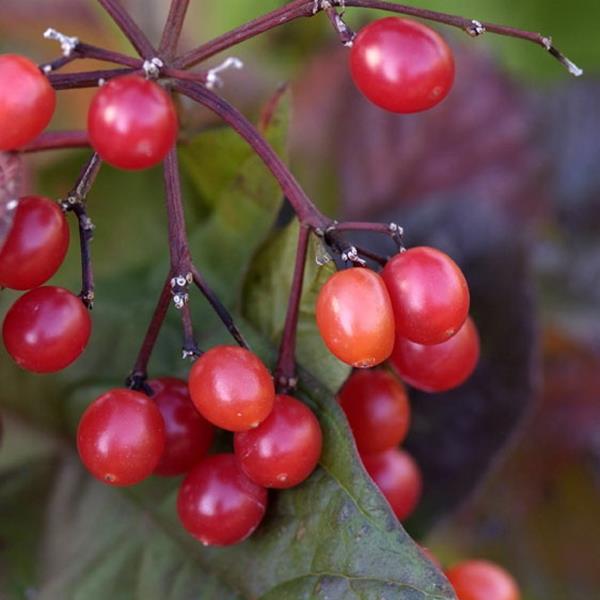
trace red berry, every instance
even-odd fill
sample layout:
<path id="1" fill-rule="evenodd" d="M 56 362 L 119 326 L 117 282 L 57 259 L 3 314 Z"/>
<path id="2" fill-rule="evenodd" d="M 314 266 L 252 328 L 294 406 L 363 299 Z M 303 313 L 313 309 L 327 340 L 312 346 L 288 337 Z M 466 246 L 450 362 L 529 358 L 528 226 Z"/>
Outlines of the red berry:
<path id="1" fill-rule="evenodd" d="M 140 392 L 126 389 L 113 389 L 96 399 L 85 411 L 80 421 L 77 436 L 78 450 L 82 461 L 88 470 L 98 479 L 110 485 L 119 486 L 133 485 L 148 477 L 158 464 L 165 446 L 165 427 L 160 411 L 152 400 Z"/>
<path id="2" fill-rule="evenodd" d="M 3 339 L 7 350 L 14 360 L 23 368 L 32 372 L 43 373 L 55 372 L 64 369 L 77 359 L 86 347 L 91 333 L 91 320 L 88 312 L 79 298 L 63 288 L 47 286 L 34 289 L 21 296 L 7 312 L 3 326 Z"/>
<path id="3" fill-rule="evenodd" d="M 467 283 L 461 270 L 449 256 L 435 249 L 427 247 L 416 247 L 394 256 L 387 264 L 383 272 L 383 278 L 389 292 L 394 312 L 397 335 L 421 344 L 439 344 L 454 335 L 464 323 L 468 315 L 470 297 Z"/>
<path id="4" fill-rule="evenodd" d="M 420 469 L 412 457 L 406 452 L 397 448 L 393 448 L 380 453 L 363 455 L 362 460 L 367 471 L 388 501 L 393 511 L 399 520 L 404 520 L 411 514 L 416 507 L 420 499 L 422 490 L 422 479 Z"/>
<path id="5" fill-rule="evenodd" d="M 233 454 L 218 454 L 203 459 L 187 476 L 180 488 L 177 500 L 177 509 L 180 520 L 187 531 L 206 545 L 224 546 L 238 543 L 250 536 L 260 523 L 265 513 L 267 501 L 267 490 L 247 478 L 239 467 Z"/>
<path id="6" fill-rule="evenodd" d="M 365 368 L 377 365 L 390 356 L 394 342 L 394 318 L 390 298 L 382 278 L 374 271 L 364 268 L 353 268 L 335 273 L 320 290 L 316 305 L 316 320 L 321 335 L 329 350 L 342 361 L 355 367 Z"/>
<path id="7" fill-rule="evenodd" d="M 33 140 L 47 127 L 54 113 L 56 102 L 56 95 L 47 78 L 33 62 L 22 56 L 7 54 L 0 57 L 0 151 L 17 149 Z"/>
<path id="8" fill-rule="evenodd" d="M 0 251 L 0 286 L 20 290 L 25 290 L 40 286 L 54 275 L 64 260 L 69 245 L 69 229 L 64 215 L 58 204 L 46 198 L 33 196 L 21 198 L 15 213 L 12 227 L 6 240 Z"/>
<path id="9" fill-rule="evenodd" d="M 403 380 L 419 390 L 430 392 L 443 392 L 459 386 L 472 374 L 478 362 L 480 351 L 479 335 L 473 320 L 469 317 L 460 329 L 454 336 L 442 343 L 433 345 L 422 345 L 397 335 L 395 347 L 391 357 L 391 362 Z"/>
<path id="10" fill-rule="evenodd" d="M 375 104 L 384 109 L 398 113 L 412 113 L 426 110 L 435 106 L 447 96 L 453 84 L 455 71 L 453 55 L 447 43 L 433 30 L 420 23 L 396 17 L 389 17 L 372 22 L 361 30 L 355 38 L 350 55 L 350 68 L 353 80 L 360 91 Z"/>
<path id="11" fill-rule="evenodd" d="M 496 564 L 482 560 L 469 560 L 458 564 L 447 571 L 446 574 L 456 593 L 458 600 L 520 600 L 520 593 L 517 584 L 511 575 L 505 570 Z"/>
<path id="12" fill-rule="evenodd" d="M 361 453 L 376 453 L 396 446 L 404 440 L 408 431 L 410 420 L 410 407 L 405 388 L 394 376 L 383 370 L 354 371 L 339 393 L 340 404 L 346 414 L 358 448 Z"/>
<path id="13" fill-rule="evenodd" d="M 320 456 L 322 444 L 322 433 L 318 422 L 312 411 L 304 404 L 295 398 L 285 395 L 280 395 L 276 397 L 272 413 L 257 427 L 249 431 L 236 433 L 234 437 L 235 454 L 242 469 L 248 477 L 261 486 L 273 488 L 289 488 L 297 485 L 306 479 L 315 468 Z"/>
<path id="14" fill-rule="evenodd" d="M 88 116 L 88 130 L 91 144 L 104 161 L 116 167 L 129 170 L 145 169 L 161 162 L 176 142 L 178 127 L 176 110 L 168 93 L 156 83 L 135 75 L 128 75 L 112 79 L 97 92 L 90 106 Z"/>
<path id="15" fill-rule="evenodd" d="M 147 382 L 154 392 L 152 398 L 164 419 L 166 440 L 165 448 L 159 463 L 155 469 L 155 473 L 164 476 L 174 476 L 187 472 L 206 455 L 214 439 L 214 427 L 199 414 L 191 400 L 186 382 L 178 379 L 165 377 Z"/>
<path id="16" fill-rule="evenodd" d="M 231 346 L 217 346 L 206 352 L 194 363 L 189 378 L 189 387 L 192 400 L 200 413 L 211 423 L 229 431 L 244 431 L 257 426 L 270 414 L 275 398 L 275 391 L 272 378 L 268 370 L 256 355 L 243 348 Z"/>

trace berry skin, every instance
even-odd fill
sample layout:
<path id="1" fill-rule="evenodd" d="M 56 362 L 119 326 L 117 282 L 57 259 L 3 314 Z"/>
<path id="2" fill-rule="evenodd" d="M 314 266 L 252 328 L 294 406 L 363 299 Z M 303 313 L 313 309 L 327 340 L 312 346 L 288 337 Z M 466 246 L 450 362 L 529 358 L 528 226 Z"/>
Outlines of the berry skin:
<path id="1" fill-rule="evenodd" d="M 318 422 L 312 411 L 300 401 L 288 395 L 277 395 L 271 414 L 257 427 L 249 431 L 235 433 L 234 438 L 235 455 L 244 473 L 257 484 L 271 488 L 288 488 L 296 486 L 307 478 L 315 468 L 320 457 L 322 445 L 322 433 Z"/>
<path id="2" fill-rule="evenodd" d="M 454 588 L 458 600 L 520 600 L 520 592 L 516 582 L 508 572 L 496 564 L 482 560 L 469 560 L 458 564 L 447 571 L 446 575 Z"/>
<path id="3" fill-rule="evenodd" d="M 205 545 L 225 546 L 238 543 L 250 536 L 260 523 L 266 511 L 267 499 L 267 490 L 248 479 L 239 467 L 233 454 L 228 453 L 210 456 L 204 459 L 192 469 L 181 485 L 177 500 L 177 510 L 179 518 L 186 530 Z"/>
<path id="4" fill-rule="evenodd" d="M 394 376 L 383 370 L 355 371 L 343 386 L 339 394 L 340 405 L 346 414 L 360 453 L 373 453 L 380 452 L 399 445 L 405 439 L 410 423 L 410 407 L 404 386 Z"/>
<path id="5" fill-rule="evenodd" d="M 90 106 L 88 116 L 88 131 L 91 144 L 103 160 L 116 167 L 127 170 L 137 170 L 151 167 L 162 161 L 176 142 L 178 130 L 178 122 L 175 107 L 168 93 L 157 84 L 136 75 L 128 75 L 112 79 L 97 92 Z"/>
<path id="6" fill-rule="evenodd" d="M 33 196 L 20 199 L 14 216 L 13 225 L 5 242 L 0 251 L 0 286 L 18 290 L 32 289 L 43 284 L 54 275 L 62 263 L 68 249 L 70 235 L 66 218 L 58 205 L 47 198 Z"/>
<path id="7" fill-rule="evenodd" d="M 380 453 L 362 455 L 363 463 L 367 471 L 389 503 L 397 518 L 401 521 L 407 518 L 416 507 L 420 499 L 422 490 L 422 479 L 420 469 L 412 457 L 406 452 L 397 448 L 393 448 Z"/>
<path id="8" fill-rule="evenodd" d="M 316 305 L 316 320 L 321 335 L 328 349 L 340 360 L 355 367 L 362 368 L 371 367 L 381 363 L 390 356 L 394 342 L 394 318 L 391 301 L 382 278 L 372 270 L 364 268 L 352 268 L 333 274 L 319 292 Z"/>
<path id="9" fill-rule="evenodd" d="M 49 373 L 59 371 L 67 367 L 79 357 L 87 345 L 91 332 L 91 320 L 88 312 L 79 298 L 63 288 L 48 286 L 31 290 L 19 298 L 12 306 L 6 314 L 3 326 L 3 338 L 6 349 L 18 365 L 27 370 L 37 373 Z"/>
<path id="10" fill-rule="evenodd" d="M 417 389 L 427 392 L 443 392 L 460 386 L 473 372 L 479 359 L 480 351 L 479 335 L 473 320 L 469 317 L 460 329 L 454 336 L 442 343 L 433 345 L 422 345 L 398 336 L 390 361 L 402 379 Z"/>
<path id="11" fill-rule="evenodd" d="M 168 476 L 176 476 L 187 472 L 206 455 L 214 439 L 214 427 L 199 414 L 191 400 L 186 382 L 178 379 L 165 377 L 149 381 L 148 384 L 154 392 L 152 399 L 160 411 L 164 422 L 166 439 L 165 448 L 160 460 L 154 471 L 157 475 Z"/>
<path id="12" fill-rule="evenodd" d="M 257 426 L 271 413 L 275 399 L 275 390 L 271 375 L 259 358 L 251 352 L 243 348 L 232 346 L 216 346 L 205 353 L 194 363 L 189 378 L 189 387 L 192 400 L 197 409 L 208 421 L 221 428 L 231 431 L 244 431 Z"/>
<path id="13" fill-rule="evenodd" d="M 54 113 L 56 105 L 56 94 L 45 75 L 41 72 L 37 65 L 25 57 L 17 55 L 6 54 L 0 56 L 0 124 L 0 151 L 17 149 L 30 142 L 40 134 L 48 125 Z"/>
<path id="14" fill-rule="evenodd" d="M 356 86 L 371 102 L 386 110 L 397 113 L 413 113 L 430 109 L 442 101 L 448 94 L 454 81 L 455 69 L 452 52 L 446 42 L 433 30 L 420 23 L 396 17 L 388 17 L 373 22 L 362 29 L 355 38 L 350 55 L 350 71 Z"/>
<path id="15" fill-rule="evenodd" d="M 78 450 L 82 461 L 93 476 L 107 484 L 115 486 L 124 486 L 136 484 L 148 477 L 158 464 L 165 447 L 165 426 L 160 411 L 152 400 L 140 392 L 127 389 L 113 389 L 96 399 L 85 411 L 80 421 L 77 434 Z"/>
<path id="16" fill-rule="evenodd" d="M 433 248 L 425 247 L 416 247 L 392 257 L 385 267 L 382 274 L 392 302 L 396 324 L 396 334 L 421 344 L 438 344 L 453 336 L 464 323 L 468 315 L 470 300 L 468 286 L 461 270 L 449 256 Z"/>

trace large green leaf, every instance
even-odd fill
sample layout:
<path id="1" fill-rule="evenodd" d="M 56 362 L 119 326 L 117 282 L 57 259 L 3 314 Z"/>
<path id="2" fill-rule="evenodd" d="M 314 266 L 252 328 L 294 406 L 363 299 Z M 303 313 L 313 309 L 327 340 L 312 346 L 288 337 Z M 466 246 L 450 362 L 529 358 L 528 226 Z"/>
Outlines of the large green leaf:
<path id="1" fill-rule="evenodd" d="M 298 223 L 294 220 L 289 226 L 274 235 L 258 254 L 249 271 L 244 288 L 244 315 L 274 344 L 278 343 L 283 331 L 294 268 L 298 235 Z M 318 291 L 335 270 L 335 265 L 331 262 L 321 266 L 317 264 L 318 241 L 314 237 L 310 240 L 305 270 L 297 333 L 297 355 L 300 362 L 335 394 L 350 372 L 350 367 L 337 359 L 328 351 L 319 334 L 315 319 L 315 305 Z"/>

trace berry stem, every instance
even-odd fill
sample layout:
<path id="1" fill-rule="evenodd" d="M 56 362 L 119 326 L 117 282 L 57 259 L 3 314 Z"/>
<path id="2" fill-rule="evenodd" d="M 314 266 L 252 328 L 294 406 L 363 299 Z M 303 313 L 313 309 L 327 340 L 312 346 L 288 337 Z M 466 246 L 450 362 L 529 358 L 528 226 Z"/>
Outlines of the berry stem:
<path id="1" fill-rule="evenodd" d="M 411 16 L 459 28 L 475 38 L 486 32 L 525 40 L 540 46 L 546 50 L 566 68 L 573 76 L 580 76 L 583 72 L 551 43 L 551 38 L 538 33 L 443 13 L 379 0 L 345 0 L 345 7 L 373 8 Z M 315 0 L 294 0 L 288 4 L 225 33 L 184 54 L 175 60 L 172 66 L 179 68 L 188 68 L 253 37 L 302 17 L 312 17 L 315 13 Z M 316 12 L 323 10 L 323 6 L 319 5 Z"/>
<path id="2" fill-rule="evenodd" d="M 296 354 L 296 341 L 298 320 L 305 268 L 310 232 L 310 228 L 300 223 L 295 265 L 288 305 L 285 324 L 279 351 L 278 361 L 275 372 L 275 382 L 279 393 L 288 393 L 294 390 L 297 384 L 295 352 Z"/>
<path id="3" fill-rule="evenodd" d="M 89 148 L 90 145 L 88 137 L 87 131 L 55 131 L 43 133 L 34 140 L 22 148 L 21 152 L 30 153 L 49 150 L 84 148 Z"/>
<path id="4" fill-rule="evenodd" d="M 169 271 L 159 297 L 135 363 L 133 368 L 126 381 L 126 385 L 132 389 L 138 390 L 145 389 L 145 385 L 148 375 L 148 364 L 169 307 L 171 300 L 171 281 L 173 274 Z"/>
<path id="5" fill-rule="evenodd" d="M 167 20 L 163 32 L 159 47 L 159 54 L 167 59 L 173 58 L 181 35 L 190 0 L 172 0 Z"/>
<path id="6" fill-rule="evenodd" d="M 85 306 L 91 310 L 94 302 L 94 278 L 91 257 L 91 242 L 93 238 L 94 225 L 88 215 L 85 200 L 99 172 L 102 162 L 97 153 L 93 153 L 91 157 L 84 166 L 75 184 L 63 204 L 64 209 L 72 212 L 76 215 L 78 222 L 80 245 L 82 276 L 82 286 L 80 297 Z"/>
<path id="7" fill-rule="evenodd" d="M 192 264 L 192 271 L 194 282 L 211 306 L 232 336 L 239 345 L 244 348 L 249 349 L 249 345 L 237 327 L 231 315 L 215 293 L 208 285 L 199 270 Z"/>
<path id="8" fill-rule="evenodd" d="M 102 81 L 107 81 L 118 76 L 135 73 L 143 74 L 143 69 L 121 68 L 116 69 L 100 70 L 79 73 L 59 74 L 49 74 L 48 78 L 52 86 L 57 90 L 63 90 L 83 88 L 98 87 Z"/>
<path id="9" fill-rule="evenodd" d="M 288 198 L 301 223 L 316 229 L 324 230 L 331 224 L 331 220 L 324 216 L 316 207 L 302 189 L 285 164 L 253 125 L 234 107 L 213 92 L 198 84 L 191 82 L 177 81 L 174 86 L 176 90 L 205 106 L 217 114 L 239 134 L 252 148 L 263 161 L 278 182 L 284 195 Z"/>
<path id="10" fill-rule="evenodd" d="M 123 7 L 118 0 L 98 0 L 98 3 L 102 6 L 140 55 L 146 59 L 150 59 L 156 56 L 156 51 L 148 38 Z"/>

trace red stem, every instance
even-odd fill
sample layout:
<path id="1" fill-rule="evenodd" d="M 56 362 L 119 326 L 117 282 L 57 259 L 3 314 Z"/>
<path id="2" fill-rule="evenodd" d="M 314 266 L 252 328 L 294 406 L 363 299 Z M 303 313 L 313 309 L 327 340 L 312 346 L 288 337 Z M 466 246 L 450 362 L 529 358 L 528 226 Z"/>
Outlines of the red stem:
<path id="1" fill-rule="evenodd" d="M 150 41 L 141 29 L 117 0 L 98 0 L 99 4 L 105 9 L 115 23 L 128 39 L 142 58 L 149 59 L 155 57 L 157 53 Z"/>
<path id="2" fill-rule="evenodd" d="M 99 85 L 99 81 L 103 80 L 107 81 L 115 77 L 127 74 L 137 73 L 141 74 L 144 71 L 128 68 L 118 68 L 120 69 L 100 70 L 80 73 L 58 74 L 49 74 L 48 78 L 52 86 L 57 90 L 63 90 L 96 87 Z"/>
<path id="3" fill-rule="evenodd" d="M 190 0 L 172 0 L 169 13 L 163 32 L 161 41 L 159 47 L 159 54 L 168 60 L 174 57 L 182 31 Z"/>
<path id="4" fill-rule="evenodd" d="M 272 173 L 282 189 L 283 194 L 287 197 L 301 222 L 315 229 L 324 230 L 332 221 L 325 217 L 310 200 L 283 162 L 254 126 L 234 107 L 214 93 L 203 86 L 192 82 L 177 81 L 174 86 L 175 90 L 188 96 L 217 114 L 246 140 Z"/>
<path id="5" fill-rule="evenodd" d="M 30 153 L 41 151 L 63 149 L 86 148 L 90 146 L 87 131 L 58 131 L 56 132 L 47 132 L 43 133 L 31 142 L 22 148 L 21 152 Z"/>
<path id="6" fill-rule="evenodd" d="M 300 223 L 294 272 L 289 299 L 284 330 L 280 346 L 277 366 L 275 372 L 275 379 L 277 387 L 279 393 L 287 393 L 295 389 L 297 383 L 296 370 L 296 361 L 295 357 L 297 328 L 299 312 L 304 276 L 305 266 L 310 233 L 310 228 Z"/>

